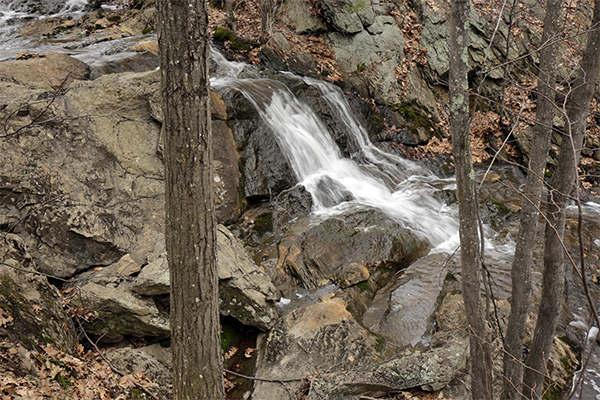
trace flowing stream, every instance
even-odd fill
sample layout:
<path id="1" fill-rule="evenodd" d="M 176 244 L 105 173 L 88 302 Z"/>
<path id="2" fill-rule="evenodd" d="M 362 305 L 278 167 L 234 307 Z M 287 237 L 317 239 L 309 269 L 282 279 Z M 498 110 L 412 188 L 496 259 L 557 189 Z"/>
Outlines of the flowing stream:
<path id="1" fill-rule="evenodd" d="M 308 104 L 302 103 L 282 81 L 267 78 L 255 67 L 242 63 L 228 61 L 214 50 L 212 56 L 217 65 L 216 74 L 211 77 L 211 86 L 218 90 L 237 90 L 253 104 L 265 124 L 270 127 L 295 174 L 297 179 L 312 194 L 315 218 L 325 218 L 363 208 L 376 208 L 430 242 L 434 248 L 433 253 L 452 253 L 458 245 L 457 207 L 445 205 L 440 194 L 445 190 L 454 188 L 454 180 L 439 178 L 420 164 L 383 151 L 371 143 L 365 130 L 355 119 L 347 101 L 337 87 L 317 80 L 280 73 L 288 79 L 295 79 L 315 89 L 327 103 L 331 114 L 344 126 L 350 141 L 351 154 L 346 157 L 331 136 L 326 126 Z M 80 16 L 88 0 L 48 1 L 0 0 L 0 62 L 9 59 L 21 51 L 64 51 L 94 66 L 101 73 L 105 73 L 154 68 L 150 63 L 121 61 L 133 54 L 128 51 L 130 38 L 93 44 L 74 41 L 67 42 L 22 38 L 18 33 L 23 24 L 36 18 L 71 15 L 74 19 Z M 509 267 L 514 247 L 509 234 L 498 234 L 486 227 L 486 256 L 494 259 L 494 276 L 501 289 L 500 297 L 507 297 L 510 285 Z M 597 355 L 593 354 L 589 377 L 581 399 L 600 398 L 600 379 L 597 372 L 600 362 Z M 431 296 L 426 290 L 417 289 L 407 294 L 415 305 L 420 302 L 413 296 Z M 588 202 L 586 211 L 589 215 L 600 214 L 600 206 Z M 431 281 L 424 281 L 422 287 L 430 285 Z M 600 247 L 600 239 L 596 239 L 595 245 Z M 406 274 L 417 273 L 409 269 Z"/>
<path id="2" fill-rule="evenodd" d="M 381 151 L 371 143 L 364 128 L 357 123 L 342 93 L 335 86 L 312 79 L 296 77 L 317 89 L 326 100 L 331 110 L 345 126 L 357 152 L 345 158 L 323 123 L 309 105 L 301 103 L 283 83 L 271 79 L 261 78 L 251 65 L 226 61 L 220 53 L 213 52 L 212 56 L 219 66 L 216 77 L 211 78 L 211 86 L 216 89 L 234 89 L 240 91 L 255 107 L 266 124 L 270 127 L 293 169 L 298 180 L 312 195 L 315 215 L 326 217 L 342 213 L 354 208 L 371 207 L 379 209 L 397 221 L 403 223 L 435 246 L 442 246 L 449 241 L 456 245 L 457 222 L 455 210 L 444 205 L 438 198 L 435 193 L 452 184 L 452 180 L 440 179 L 418 164 Z"/>

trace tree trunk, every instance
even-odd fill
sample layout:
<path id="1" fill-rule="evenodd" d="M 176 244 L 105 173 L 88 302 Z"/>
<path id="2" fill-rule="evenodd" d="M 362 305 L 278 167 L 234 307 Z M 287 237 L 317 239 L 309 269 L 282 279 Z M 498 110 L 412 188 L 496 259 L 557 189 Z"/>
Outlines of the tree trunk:
<path id="1" fill-rule="evenodd" d="M 227 27 L 232 31 L 235 32 L 237 28 L 236 23 L 235 16 L 233 8 L 233 0 L 225 0 L 226 8 L 227 23 Z"/>
<path id="2" fill-rule="evenodd" d="M 555 99 L 557 64 L 559 49 L 557 33 L 561 31 L 564 0 L 548 0 L 542 40 L 543 47 L 540 53 L 540 67 L 538 75 L 536 123 L 532 140 L 529 167 L 518 235 L 512 269 L 512 299 L 505 344 L 503 372 L 505 378 L 502 399 L 513 399 L 520 396 L 522 381 L 522 353 L 526 322 L 531 302 L 531 271 L 533 260 L 533 246 L 536 236 L 543 185 L 543 181 L 552 132 L 552 126 L 555 113 Z M 557 41 L 551 45 L 545 44 Z"/>
<path id="3" fill-rule="evenodd" d="M 541 398 L 544 376 L 545 366 L 549 356 L 562 304 L 564 292 L 564 256 L 562 244 L 564 233 L 566 215 L 565 210 L 566 203 L 575 183 L 580 152 L 585 134 L 589 112 L 590 102 L 600 75 L 600 0 L 595 0 L 594 16 L 585 51 L 581 61 L 579 74 L 572 86 L 572 90 L 566 104 L 567 122 L 562 142 L 556 170 L 551 181 L 551 189 L 546 214 L 548 220 L 545 231 L 545 245 L 542 293 L 538 318 L 534 334 L 531 351 L 527 360 L 527 368 L 524 375 L 524 393 L 526 398 Z"/>
<path id="4" fill-rule="evenodd" d="M 215 231 L 213 190 L 212 144 L 208 84 L 209 41 L 206 2 L 202 0 L 158 0 L 160 62 L 163 117 L 163 132 L 165 136 L 166 214 L 166 243 L 171 278 L 171 320 L 173 363 L 173 392 L 175 400 L 224 399 L 224 394 L 219 327 L 218 298 L 218 281 L 215 252 Z"/>
<path id="5" fill-rule="evenodd" d="M 261 21 L 260 28 L 260 39 L 263 43 L 267 41 L 269 37 L 270 33 L 270 28 L 274 5 L 272 0 L 260 0 L 260 17 Z"/>
<path id="6" fill-rule="evenodd" d="M 463 294 L 470 337 L 471 375 L 472 398 L 476 400 L 493 399 L 492 376 L 491 349 L 487 342 L 489 330 L 483 316 L 480 294 L 480 270 L 481 265 L 477 216 L 478 212 L 473 168 L 471 157 L 469 127 L 468 68 L 468 42 L 469 0 L 452 0 L 450 6 L 450 70 L 449 75 L 450 97 L 450 110 L 449 121 L 456 175 L 459 215 L 463 290 Z"/>

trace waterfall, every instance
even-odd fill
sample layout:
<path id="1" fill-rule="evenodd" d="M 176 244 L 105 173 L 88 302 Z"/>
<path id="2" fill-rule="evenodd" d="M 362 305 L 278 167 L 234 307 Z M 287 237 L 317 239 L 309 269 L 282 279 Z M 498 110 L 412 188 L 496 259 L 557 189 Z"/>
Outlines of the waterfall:
<path id="1" fill-rule="evenodd" d="M 339 89 L 333 85 L 312 79 L 296 77 L 317 90 L 325 100 L 337 122 L 343 125 L 356 151 L 348 157 L 344 157 L 322 121 L 309 105 L 303 103 L 282 83 L 272 79 L 263 78 L 252 66 L 225 60 L 222 55 L 213 51 L 212 56 L 218 65 L 216 75 L 211 80 L 211 86 L 216 89 L 238 91 L 253 104 L 265 124 L 270 127 L 299 181 L 312 195 L 315 215 L 325 217 L 337 215 L 347 211 L 366 207 L 379 209 L 395 220 L 410 228 L 416 234 L 428 240 L 435 246 L 456 244 L 458 227 L 455 209 L 444 204 L 436 193 L 453 184 L 453 180 L 439 178 L 419 164 L 380 150 L 371 143 L 364 128 L 355 119 L 347 101 Z"/>

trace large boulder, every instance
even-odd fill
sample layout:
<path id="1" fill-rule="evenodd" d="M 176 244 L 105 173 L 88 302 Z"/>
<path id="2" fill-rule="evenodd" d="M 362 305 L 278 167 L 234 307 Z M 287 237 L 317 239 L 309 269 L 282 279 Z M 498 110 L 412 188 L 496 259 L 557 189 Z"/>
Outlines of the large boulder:
<path id="1" fill-rule="evenodd" d="M 279 11 L 283 13 L 283 18 L 287 18 L 298 34 L 309 34 L 327 30 L 325 24 L 318 18 L 313 15 L 311 5 L 303 0 L 287 0 L 280 6 Z"/>
<path id="2" fill-rule="evenodd" d="M 274 304 L 279 298 L 276 289 L 267 275 L 259 268 L 254 263 L 246 253 L 242 243 L 236 238 L 224 226 L 219 225 L 217 233 L 217 264 L 219 280 L 220 310 L 222 316 L 230 315 L 246 325 L 255 326 L 263 330 L 268 330 L 276 321 L 278 317 Z M 149 263 L 142 270 L 133 284 L 132 290 L 140 295 L 146 296 L 164 294 L 168 294 L 170 290 L 170 279 L 169 270 L 164 243 L 164 236 L 160 235 L 155 239 L 157 243 L 155 249 L 148 258 Z"/>
<path id="3" fill-rule="evenodd" d="M 343 34 L 354 34 L 362 31 L 364 27 L 371 26 L 375 21 L 375 15 L 370 0 L 325 0 L 321 2 L 321 8 L 324 19 L 332 26 L 334 30 L 338 31 Z"/>
<path id="4" fill-rule="evenodd" d="M 14 336 L 29 348 L 35 342 L 49 344 L 58 349 L 70 352 L 75 344 L 75 328 L 71 320 L 62 307 L 61 298 L 56 288 L 49 284 L 47 277 L 35 274 L 35 265 L 31 257 L 28 253 L 24 241 L 17 235 L 4 233 L 0 233 L 0 289 L 0 310 L 3 322 L 0 326 L 3 335 Z M 6 330 L 1 327 L 5 326 Z"/>
<path id="5" fill-rule="evenodd" d="M 321 375 L 312 381 L 307 400 L 353 400 L 364 399 L 366 395 L 371 398 L 384 396 L 388 393 L 416 387 L 429 391 L 436 391 L 445 387 L 465 367 L 467 353 L 465 347 L 455 345 L 445 348 L 438 348 L 421 353 L 417 352 L 403 357 L 394 358 L 380 363 L 367 365 L 340 372 L 328 373 Z"/>
<path id="6" fill-rule="evenodd" d="M 379 28 L 373 34 L 366 30 L 352 35 L 347 35 L 340 32 L 329 33 L 328 37 L 338 65 L 345 78 L 360 91 L 361 95 L 374 98 L 378 103 L 389 105 L 397 105 L 401 103 L 401 88 L 396 77 L 396 68 L 404 63 L 404 46 L 405 40 L 394 18 L 390 16 L 377 16 L 374 20 Z"/>
<path id="7" fill-rule="evenodd" d="M 341 218 L 331 218 L 310 229 L 305 233 L 301 245 L 302 249 L 301 258 L 294 263 L 286 261 L 288 265 L 303 282 L 306 287 L 321 286 L 330 282 L 335 282 L 343 286 L 348 284 L 347 279 L 354 274 L 355 268 L 347 268 L 353 264 L 369 268 L 374 268 L 383 264 L 392 269 L 401 269 L 408 266 L 429 250 L 429 246 L 423 241 L 413 237 L 408 230 L 392 220 L 379 211 L 371 210 L 358 212 Z"/>
<path id="8" fill-rule="evenodd" d="M 387 354 L 392 355 L 400 349 L 410 346 L 415 346 L 421 342 L 427 344 L 433 330 L 434 323 L 433 318 L 436 307 L 436 302 L 442 287 L 443 281 L 439 275 L 440 268 L 447 262 L 448 255 L 441 253 L 437 253 L 421 258 L 405 270 L 398 273 L 392 278 L 387 286 L 378 291 L 370 306 L 362 317 L 363 323 L 372 331 L 385 339 Z"/>
<path id="9" fill-rule="evenodd" d="M 97 317 L 85 325 L 85 329 L 106 342 L 118 342 L 126 335 L 137 337 L 149 337 L 159 340 L 169 338 L 170 332 L 168 314 L 159 310 L 152 297 L 135 295 L 131 290 L 132 279 L 127 276 L 112 274 L 80 279 L 73 282 L 77 287 L 77 294 L 72 298 L 71 303 L 73 307 L 80 307 L 89 311 L 97 313 Z"/>
<path id="10" fill-rule="evenodd" d="M 31 55 L 31 57 L 23 60 L 9 61 L 0 63 L 0 80 L 12 82 L 34 88 L 38 88 L 46 90 L 62 90 L 66 89 L 77 79 L 81 80 L 89 74 L 89 70 L 86 64 L 81 61 L 62 53 L 49 53 L 42 55 Z"/>
<path id="11" fill-rule="evenodd" d="M 3 214 L 0 221 L 18 225 L 14 228 L 21 233 L 41 271 L 60 277 L 68 277 L 94 266 L 108 266 L 164 230 L 164 167 L 161 159 L 160 124 L 155 118 L 159 116 L 156 94 L 159 90 L 160 73 L 153 72 L 106 75 L 94 81 L 76 81 L 65 94 L 58 95 L 6 82 L 0 82 L 5 94 L 0 100 L 3 104 L 2 118 L 8 117 L 7 132 L 13 134 L 0 141 L 0 150 L 6 157 L 0 167 L 0 193 L 10 194 L 11 202 L 2 205 Z M 243 204 L 238 192 L 240 177 L 232 134 L 220 118 L 214 121 L 216 154 L 217 218 L 223 222 L 235 219 Z M 35 120 L 46 121 L 42 126 Z"/>
<path id="12" fill-rule="evenodd" d="M 164 240 L 162 233 L 132 253 L 124 256 L 116 263 L 105 268 L 81 273 L 72 284 L 78 291 L 77 295 L 72 297 L 71 304 L 76 307 L 81 307 L 98 314 L 94 321 L 86 326 L 87 330 L 97 336 L 102 336 L 104 341 L 117 341 L 128 335 L 139 337 L 145 336 L 160 339 L 166 338 L 170 335 L 169 318 L 162 307 L 156 306 L 166 299 L 159 297 L 170 293 L 170 276 Z M 262 330 L 269 330 L 279 317 L 274 304 L 279 298 L 276 290 L 268 276 L 254 264 L 245 251 L 240 241 L 236 238 L 223 226 L 219 226 L 217 236 L 217 264 L 219 279 L 220 313 L 224 316 L 232 316 L 244 324 L 257 327 Z"/>
<path id="13" fill-rule="evenodd" d="M 377 356 L 375 351 L 376 339 L 365 329 L 360 326 L 346 309 L 346 304 L 342 300 L 329 296 L 320 302 L 297 309 L 284 316 L 269 332 L 259 336 L 255 376 L 259 378 L 274 379 L 284 379 L 302 378 L 313 373 L 330 369 L 332 366 L 359 365 L 375 361 Z M 279 385 L 257 381 L 251 398 L 257 400 L 286 398 L 287 392 L 285 388 Z M 300 382 L 291 382 L 286 384 L 293 390 L 299 387 Z"/>

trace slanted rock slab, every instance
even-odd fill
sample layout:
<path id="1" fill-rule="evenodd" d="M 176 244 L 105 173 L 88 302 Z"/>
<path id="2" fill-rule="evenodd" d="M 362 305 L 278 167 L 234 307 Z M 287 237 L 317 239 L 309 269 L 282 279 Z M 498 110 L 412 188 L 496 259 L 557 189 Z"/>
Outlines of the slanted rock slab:
<path id="1" fill-rule="evenodd" d="M 437 391 L 446 386 L 465 365 L 466 361 L 466 347 L 452 346 L 451 347 L 439 348 L 422 353 L 418 353 L 356 368 L 351 370 L 325 374 L 313 379 L 310 391 L 307 400 L 343 400 L 358 399 L 362 396 L 380 397 L 391 391 L 397 391 L 417 387 L 429 391 Z"/>

